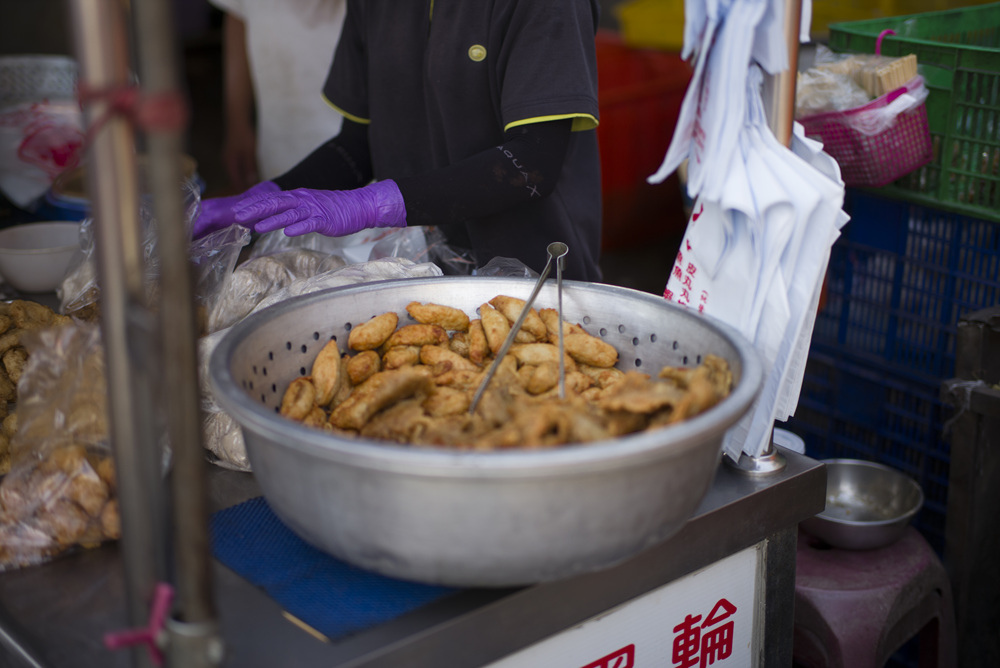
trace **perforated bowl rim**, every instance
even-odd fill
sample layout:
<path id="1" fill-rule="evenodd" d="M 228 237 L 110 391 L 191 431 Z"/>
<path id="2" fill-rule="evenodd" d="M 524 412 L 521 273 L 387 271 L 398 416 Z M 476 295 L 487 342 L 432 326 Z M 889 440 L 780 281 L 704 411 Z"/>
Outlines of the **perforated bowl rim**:
<path id="1" fill-rule="evenodd" d="M 727 429 L 748 411 L 763 381 L 762 366 L 757 353 L 750 343 L 732 327 L 688 308 L 671 303 L 661 297 L 636 290 L 604 284 L 563 281 L 564 291 L 581 290 L 600 293 L 608 298 L 644 300 L 679 317 L 695 319 L 701 326 L 714 330 L 733 347 L 739 357 L 742 374 L 732 392 L 720 403 L 705 412 L 668 427 L 613 439 L 534 450 L 518 448 L 489 451 L 473 451 L 403 445 L 369 439 L 341 437 L 290 421 L 275 414 L 250 397 L 229 372 L 230 362 L 238 346 L 260 326 L 310 302 L 324 302 L 342 295 L 388 290 L 400 286 L 433 287 L 446 294 L 465 281 L 504 283 L 519 279 L 484 277 L 443 277 L 395 279 L 324 290 L 288 299 L 249 316 L 230 328 L 215 347 L 209 362 L 210 381 L 216 402 L 240 425 L 279 447 L 300 450 L 323 459 L 364 460 L 364 466 L 394 469 L 416 467 L 425 470 L 470 470 L 499 475 L 504 471 L 530 475 L 546 475 L 554 468 L 573 467 L 598 469 L 610 459 L 661 457 L 665 437 L 680 451 L 699 446 L 703 434 L 718 431 L 721 422 Z M 533 285 L 534 279 L 524 279 L 524 284 Z"/>

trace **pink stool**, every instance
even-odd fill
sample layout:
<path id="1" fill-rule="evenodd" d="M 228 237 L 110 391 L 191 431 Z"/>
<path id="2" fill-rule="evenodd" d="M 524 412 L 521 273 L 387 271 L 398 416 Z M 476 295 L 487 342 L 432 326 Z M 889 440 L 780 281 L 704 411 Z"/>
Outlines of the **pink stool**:
<path id="1" fill-rule="evenodd" d="M 800 530 L 798 538 L 793 647 L 793 657 L 796 664 L 810 668 L 880 668 L 906 642 L 919 634 L 920 666 L 952 667 L 956 664 L 955 625 L 950 583 L 941 562 L 919 532 L 910 527 L 898 541 L 886 547 L 864 551 L 830 548 Z"/>

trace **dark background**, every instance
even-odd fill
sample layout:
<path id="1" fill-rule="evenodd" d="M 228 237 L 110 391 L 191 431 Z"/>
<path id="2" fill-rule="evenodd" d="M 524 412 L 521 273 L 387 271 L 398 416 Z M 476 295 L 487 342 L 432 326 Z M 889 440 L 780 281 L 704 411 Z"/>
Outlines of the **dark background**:
<path id="1" fill-rule="evenodd" d="M 208 0 L 174 0 L 179 66 L 190 105 L 191 116 L 185 148 L 196 161 L 199 175 L 205 183 L 205 197 L 233 194 L 221 163 L 222 111 L 221 12 L 210 5 Z M 642 229 L 628 230 L 627 241 L 606 244 L 602 256 L 604 282 L 661 294 L 683 230 L 683 216 L 676 181 L 658 186 L 657 201 L 663 202 L 662 192 L 669 189 L 667 223 L 654 228 L 655 220 L 639 221 L 633 224 L 658 230 L 654 235 L 644 235 Z M 0 55 L 27 54 L 56 54 L 73 55 L 73 37 L 68 15 L 68 0 L 0 0 Z M 33 217 L 0 200 L 0 226 Z M 617 31 L 613 7 L 621 0 L 602 0 L 601 28 Z M 636 188 L 647 190 L 653 187 L 637 184 Z"/>

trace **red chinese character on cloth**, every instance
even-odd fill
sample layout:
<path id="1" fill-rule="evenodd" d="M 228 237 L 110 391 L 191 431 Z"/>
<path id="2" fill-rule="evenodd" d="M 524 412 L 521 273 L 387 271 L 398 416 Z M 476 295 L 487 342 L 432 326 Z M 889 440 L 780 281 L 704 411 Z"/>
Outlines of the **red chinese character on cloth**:
<path id="1" fill-rule="evenodd" d="M 675 263 L 676 266 L 680 266 L 683 264 L 684 260 L 683 255 L 681 251 L 678 251 Z"/>
<path id="2" fill-rule="evenodd" d="M 690 294 L 688 289 L 682 287 L 681 293 L 677 301 L 681 304 L 686 305 L 690 303 Z"/>
<path id="3" fill-rule="evenodd" d="M 703 303 L 698 305 L 698 312 L 701 313 L 703 313 L 705 309 L 705 305 Z"/>
<path id="4" fill-rule="evenodd" d="M 692 247 L 689 239 L 685 239 L 685 242 L 686 250 L 690 252 L 692 249 Z M 679 256 L 680 258 L 680 253 Z"/>
<path id="5" fill-rule="evenodd" d="M 686 268 L 686 271 L 689 275 L 693 276 L 697 273 L 697 268 L 694 264 L 689 262 Z"/>
<path id="6" fill-rule="evenodd" d="M 700 300 L 702 302 L 707 302 L 708 300 L 709 295 L 707 291 L 705 290 L 701 291 Z"/>
<path id="7" fill-rule="evenodd" d="M 664 298 L 669 301 L 673 300 L 674 296 L 673 292 L 669 289 L 665 287 L 663 294 Z"/>
<path id="8" fill-rule="evenodd" d="M 634 652 L 635 648 L 634 644 L 630 644 L 592 663 L 586 665 L 582 668 L 634 668 Z"/>
<path id="9" fill-rule="evenodd" d="M 682 284 L 689 290 L 693 289 L 691 275 L 684 275 L 681 279 Z"/>
<path id="10" fill-rule="evenodd" d="M 736 612 L 736 606 L 722 597 L 715 605 L 710 613 L 700 625 L 701 615 L 686 615 L 684 622 L 673 628 L 675 636 L 673 643 L 671 660 L 673 665 L 679 668 L 704 668 L 718 661 L 724 660 L 733 654 L 734 620 L 725 621 Z"/>
<path id="11" fill-rule="evenodd" d="M 681 279 L 683 276 L 682 271 L 679 265 L 675 265 L 672 271 L 672 273 L 677 279 Z"/>

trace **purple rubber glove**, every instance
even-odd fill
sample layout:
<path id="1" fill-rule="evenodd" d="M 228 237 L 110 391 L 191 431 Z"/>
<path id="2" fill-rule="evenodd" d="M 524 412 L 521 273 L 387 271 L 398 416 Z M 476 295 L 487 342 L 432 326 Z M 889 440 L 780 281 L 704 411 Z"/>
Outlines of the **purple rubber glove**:
<path id="1" fill-rule="evenodd" d="M 287 236 L 296 236 L 314 232 L 333 237 L 345 236 L 368 228 L 389 227 L 404 227 L 406 223 L 406 211 L 402 196 L 396 184 L 390 179 L 352 190 L 319 190 L 302 188 L 258 197 L 241 202 L 235 211 L 237 221 L 242 225 L 251 227 L 260 234 L 283 228 Z"/>
<path id="2" fill-rule="evenodd" d="M 197 240 L 211 233 L 228 227 L 238 222 L 235 216 L 235 210 L 245 200 L 271 193 L 280 192 L 280 187 L 272 181 L 264 181 L 253 186 L 240 194 L 226 197 L 210 198 L 202 201 L 199 214 L 193 225 L 192 238 Z"/>

